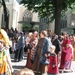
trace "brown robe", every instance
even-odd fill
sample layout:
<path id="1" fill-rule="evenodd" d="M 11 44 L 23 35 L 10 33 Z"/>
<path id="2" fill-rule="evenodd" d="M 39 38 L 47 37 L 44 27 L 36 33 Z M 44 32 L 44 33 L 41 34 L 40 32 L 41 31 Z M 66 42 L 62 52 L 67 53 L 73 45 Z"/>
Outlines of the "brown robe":
<path id="1" fill-rule="evenodd" d="M 41 72 L 39 73 L 43 73 L 47 72 L 48 66 L 48 65 L 43 64 L 39 62 L 41 50 L 42 48 L 42 44 L 44 40 L 44 38 L 43 38 L 39 40 L 38 44 L 38 48 L 34 62 L 32 70 L 38 73 Z"/>

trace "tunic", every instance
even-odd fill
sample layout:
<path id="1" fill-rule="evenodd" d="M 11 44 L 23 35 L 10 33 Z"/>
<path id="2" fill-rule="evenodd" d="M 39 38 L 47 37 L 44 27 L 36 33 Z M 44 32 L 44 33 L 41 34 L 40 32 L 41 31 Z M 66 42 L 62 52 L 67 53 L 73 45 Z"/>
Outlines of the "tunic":
<path id="1" fill-rule="evenodd" d="M 48 57 L 50 59 L 50 63 L 48 67 L 48 74 L 58 74 L 58 66 L 57 59 L 57 55 L 53 54 L 49 54 L 51 55 Z"/>
<path id="2" fill-rule="evenodd" d="M 63 50 L 65 50 L 66 46 L 68 40 L 66 39 L 67 40 L 63 40 L 62 47 L 61 59 L 60 65 L 60 69 L 63 69 L 64 68 L 65 58 L 65 54 Z"/>
<path id="3" fill-rule="evenodd" d="M 38 48 L 36 54 L 36 55 L 33 66 L 32 70 L 39 73 L 39 72 L 43 73 L 47 72 L 48 66 L 48 65 L 40 63 L 40 57 L 42 46 L 42 44 L 44 40 L 44 38 L 41 38 L 38 43 Z"/>
<path id="4" fill-rule="evenodd" d="M 65 69 L 63 68 L 68 69 L 72 66 L 71 65 L 72 53 L 72 48 L 68 47 L 70 48 L 66 48 L 66 46 L 70 40 L 68 39 L 66 40 L 64 40 L 62 46 L 62 51 L 61 58 L 60 69 Z"/>
<path id="5" fill-rule="evenodd" d="M 35 39 L 31 39 L 30 41 L 31 49 L 29 49 L 27 57 L 27 61 L 26 66 L 27 67 L 31 69 L 32 69 L 33 65 L 32 57 L 34 56 L 35 48 L 37 44 L 35 41 L 37 41 Z"/>

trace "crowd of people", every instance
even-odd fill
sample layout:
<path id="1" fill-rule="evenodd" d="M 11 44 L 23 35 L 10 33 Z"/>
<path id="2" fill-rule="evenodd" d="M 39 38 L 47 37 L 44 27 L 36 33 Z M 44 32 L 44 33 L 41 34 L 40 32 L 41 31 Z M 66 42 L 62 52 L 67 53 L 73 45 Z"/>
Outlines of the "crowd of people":
<path id="1" fill-rule="evenodd" d="M 57 35 L 51 32 L 51 30 L 43 30 L 39 32 L 35 31 L 31 32 L 26 32 L 20 31 L 19 33 L 17 29 L 13 30 L 13 28 L 9 29 L 11 30 L 6 30 L 6 31 L 3 29 L 1 29 L 0 34 L 1 36 L 2 34 L 2 38 L 0 35 L 0 52 L 2 52 L 4 50 L 5 53 L 5 50 L 9 52 L 7 53 L 6 51 L 6 54 L 4 55 L 6 55 L 8 59 L 6 60 L 11 60 L 9 53 L 10 55 L 10 53 L 14 53 L 15 54 L 14 58 L 14 62 L 18 62 L 22 60 L 23 60 L 24 54 L 27 54 L 27 61 L 25 65 L 25 68 L 27 68 L 31 69 L 34 73 L 38 73 L 38 75 L 40 74 L 43 75 L 58 75 L 59 72 L 62 73 L 66 71 L 67 69 L 68 71 L 66 72 L 72 72 L 71 68 L 71 64 L 74 59 L 75 61 L 75 36 L 73 35 L 69 35 L 68 33 L 64 32 L 60 35 Z M 8 61 L 9 66 L 10 70 L 10 73 L 13 71 L 11 63 L 11 61 Z M 62 69 L 61 71 L 59 70 Z M 2 48 L 1 46 L 2 44 Z M 8 48 L 9 50 L 7 50 Z M 10 75 L 12 74 L 8 74 Z"/>
<path id="2" fill-rule="evenodd" d="M 50 30 L 44 30 L 42 31 L 39 33 L 38 34 L 38 38 L 37 36 L 38 40 L 37 45 L 34 44 L 34 48 L 33 49 L 33 44 L 32 46 L 31 41 L 33 38 L 34 33 L 31 34 L 30 37 L 31 40 L 30 41 L 28 44 L 30 44 L 31 46 L 32 47 L 28 49 L 27 63 L 25 67 L 27 67 L 31 69 L 36 73 L 40 73 L 39 74 L 41 73 L 43 75 L 48 75 L 46 74 L 50 75 L 54 74 L 52 75 L 57 75 L 59 73 L 59 69 L 63 69 L 60 71 L 62 73 L 66 71 L 66 70 L 70 70 L 66 72 L 72 72 L 71 68 L 71 64 L 74 57 L 73 58 L 74 54 L 74 46 L 75 42 L 74 40 L 74 36 L 69 35 L 65 32 L 61 35 L 52 34 Z"/>

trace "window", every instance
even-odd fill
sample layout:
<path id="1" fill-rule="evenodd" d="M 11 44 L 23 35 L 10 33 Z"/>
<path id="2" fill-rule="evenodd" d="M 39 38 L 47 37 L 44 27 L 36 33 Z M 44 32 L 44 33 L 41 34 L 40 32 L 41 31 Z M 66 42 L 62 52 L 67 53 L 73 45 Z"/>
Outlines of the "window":
<path id="1" fill-rule="evenodd" d="M 62 15 L 61 20 L 61 28 L 66 28 L 67 26 L 67 17 L 65 13 L 63 12 L 60 14 Z"/>
<path id="2" fill-rule="evenodd" d="M 23 20 L 24 21 L 30 22 L 32 19 L 32 15 L 30 11 L 28 10 L 27 9 L 24 13 Z"/>
<path id="3" fill-rule="evenodd" d="M 45 18 L 40 18 L 40 22 L 47 23 L 49 22 L 49 18 L 47 17 Z"/>
<path id="4" fill-rule="evenodd" d="M 40 28 L 40 30 L 48 29 L 49 25 L 49 18 L 47 17 L 43 18 L 40 18 L 40 20 L 41 24 L 39 28 Z"/>

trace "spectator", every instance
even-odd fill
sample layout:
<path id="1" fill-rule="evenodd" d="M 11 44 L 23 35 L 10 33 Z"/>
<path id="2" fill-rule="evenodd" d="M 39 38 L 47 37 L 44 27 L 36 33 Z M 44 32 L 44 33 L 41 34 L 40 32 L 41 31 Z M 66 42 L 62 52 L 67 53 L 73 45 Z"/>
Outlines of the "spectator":
<path id="1" fill-rule="evenodd" d="M 25 69 L 22 69 L 18 71 L 14 72 L 14 74 L 12 75 L 35 75 L 33 71 L 27 68 L 23 68 Z"/>
<path id="2" fill-rule="evenodd" d="M 13 31 L 10 29 L 9 28 L 8 34 L 9 38 L 13 39 L 14 37 Z"/>
<path id="3" fill-rule="evenodd" d="M 64 66 L 62 72 L 63 73 L 66 69 L 70 71 L 67 72 L 69 72 L 73 71 L 71 69 L 71 65 L 73 57 L 72 49 L 71 42 L 72 41 L 68 41 L 66 45 L 66 47 L 67 48 L 63 49 L 64 57 Z"/>
<path id="4" fill-rule="evenodd" d="M 23 60 L 24 50 L 25 42 L 24 38 L 24 34 L 21 30 L 20 35 L 20 36 L 17 42 L 16 50 L 15 55 L 15 61 L 17 62 Z"/>

